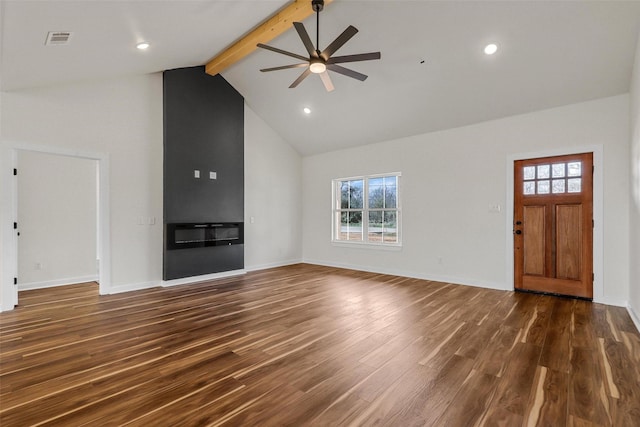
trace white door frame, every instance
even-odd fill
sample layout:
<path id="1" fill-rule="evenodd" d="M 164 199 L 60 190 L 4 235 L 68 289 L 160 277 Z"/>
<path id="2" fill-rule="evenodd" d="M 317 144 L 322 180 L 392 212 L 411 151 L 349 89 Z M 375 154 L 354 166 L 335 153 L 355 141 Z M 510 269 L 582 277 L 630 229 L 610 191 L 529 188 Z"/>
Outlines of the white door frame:
<path id="1" fill-rule="evenodd" d="M 17 288 L 14 284 L 14 277 L 17 277 L 17 256 L 18 242 L 16 233 L 13 229 L 13 222 L 17 222 L 17 204 L 18 198 L 16 181 L 13 177 L 13 169 L 17 167 L 17 154 L 19 150 L 72 157 L 82 159 L 96 160 L 98 169 L 98 190 L 97 201 L 98 205 L 97 226 L 99 282 L 99 294 L 110 294 L 111 286 L 110 214 L 109 201 L 109 154 L 77 151 L 64 148 L 17 142 L 3 142 L 0 148 L 0 199 L 3 203 L 0 209 L 0 217 L 4 219 L 0 227 L 0 284 L 0 311 L 12 310 L 17 303 Z"/>
<path id="2" fill-rule="evenodd" d="M 604 240 L 603 225 L 604 219 L 603 214 L 604 210 L 603 199 L 604 171 L 603 148 L 602 144 L 585 146 L 571 147 L 509 155 L 506 164 L 506 246 L 506 254 L 507 258 L 506 267 L 506 284 L 509 289 L 514 289 L 514 267 L 513 222 L 514 200 L 514 161 L 545 157 L 568 155 L 592 152 L 595 171 L 593 178 L 593 217 L 594 221 L 593 238 L 593 271 L 594 275 L 593 290 L 593 301 L 606 303 L 604 292 Z"/>

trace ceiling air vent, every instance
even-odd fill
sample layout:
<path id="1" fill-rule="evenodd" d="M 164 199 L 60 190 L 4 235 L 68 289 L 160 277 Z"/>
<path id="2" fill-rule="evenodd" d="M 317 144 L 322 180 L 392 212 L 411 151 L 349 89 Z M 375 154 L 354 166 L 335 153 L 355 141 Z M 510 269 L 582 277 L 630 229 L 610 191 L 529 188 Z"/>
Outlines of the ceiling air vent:
<path id="1" fill-rule="evenodd" d="M 48 33 L 45 45 L 67 45 L 72 34 L 71 32 L 56 32 L 52 31 Z"/>

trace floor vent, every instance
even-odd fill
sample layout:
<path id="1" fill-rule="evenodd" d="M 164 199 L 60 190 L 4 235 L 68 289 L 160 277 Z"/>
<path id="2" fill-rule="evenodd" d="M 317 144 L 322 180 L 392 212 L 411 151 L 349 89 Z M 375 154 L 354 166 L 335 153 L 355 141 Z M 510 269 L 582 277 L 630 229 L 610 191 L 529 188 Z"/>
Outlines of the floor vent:
<path id="1" fill-rule="evenodd" d="M 50 31 L 52 32 L 48 32 L 47 38 L 45 44 L 46 45 L 65 45 L 69 43 L 69 40 L 72 34 L 71 32 L 56 32 Z"/>

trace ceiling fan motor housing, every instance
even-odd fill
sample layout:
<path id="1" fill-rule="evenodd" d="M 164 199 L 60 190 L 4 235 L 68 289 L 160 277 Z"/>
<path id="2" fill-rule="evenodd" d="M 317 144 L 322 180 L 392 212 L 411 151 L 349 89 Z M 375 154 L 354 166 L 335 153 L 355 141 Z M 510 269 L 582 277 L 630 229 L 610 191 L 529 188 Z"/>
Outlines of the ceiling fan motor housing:
<path id="1" fill-rule="evenodd" d="M 315 12 L 319 12 L 323 10 L 324 4 L 324 0 L 312 0 L 312 7 L 314 11 Z"/>

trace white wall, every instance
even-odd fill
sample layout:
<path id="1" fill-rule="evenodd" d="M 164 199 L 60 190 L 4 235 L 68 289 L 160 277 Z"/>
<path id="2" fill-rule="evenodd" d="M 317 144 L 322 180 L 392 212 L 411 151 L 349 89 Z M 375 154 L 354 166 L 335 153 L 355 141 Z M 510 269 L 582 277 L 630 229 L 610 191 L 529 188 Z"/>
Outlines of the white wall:
<path id="1" fill-rule="evenodd" d="M 631 265 L 630 281 L 629 304 L 630 310 L 640 331 L 640 35 L 636 47 L 635 65 L 633 70 L 630 95 L 631 99 L 631 172 L 630 177 L 631 181 L 630 204 L 630 252 Z"/>
<path id="2" fill-rule="evenodd" d="M 506 281 L 507 263 L 512 261 L 505 248 L 506 210 L 506 183 L 507 158 L 524 153 L 537 153 L 565 148 L 602 145 L 604 150 L 604 292 L 602 299 L 610 303 L 625 305 L 629 294 L 629 209 L 628 186 L 629 96 L 623 95 L 615 97 L 512 117 L 471 126 L 303 158 L 303 258 L 306 262 L 333 265 L 503 289 L 513 289 L 513 284 Z M 389 251 L 333 246 L 330 241 L 331 219 L 331 180 L 335 178 L 398 171 L 402 173 L 401 192 L 403 215 L 403 246 L 401 251 Z M 491 204 L 501 204 L 502 213 L 489 213 Z"/>
<path id="3" fill-rule="evenodd" d="M 161 281 L 162 247 L 162 74 L 155 74 L 102 81 L 3 93 L 2 106 L 2 142 L 46 145 L 59 149 L 86 152 L 108 153 L 110 169 L 111 270 L 112 291 L 158 285 Z M 155 225 L 137 223 L 142 218 L 156 218 Z"/>
<path id="4" fill-rule="evenodd" d="M 505 281 L 508 256 L 505 249 L 505 213 L 488 213 L 489 204 L 506 204 L 506 162 L 509 155 L 602 144 L 604 151 L 604 282 L 606 301 L 640 307 L 637 269 L 632 272 L 629 261 L 629 195 L 639 196 L 629 188 L 629 96 L 624 95 L 455 129 L 300 159 L 299 155 L 249 109 L 245 112 L 246 224 L 245 265 L 250 269 L 296 262 L 302 257 L 306 261 L 505 289 L 513 287 Z M 44 144 L 63 149 L 108 153 L 110 161 L 110 184 L 113 291 L 158 285 L 162 277 L 162 80 L 159 74 L 72 85 L 3 93 L 0 111 L 0 135 L 4 142 Z M 333 247 L 330 242 L 330 206 L 332 178 L 390 171 L 402 171 L 404 245 L 400 252 Z M 633 96 L 635 159 L 638 159 L 638 74 L 636 65 Z M 156 218 L 156 225 L 137 225 L 140 218 Z M 630 230 L 638 235 L 638 209 Z M 7 194 L 2 194 L 2 214 L 10 217 L 4 205 Z M 632 255 L 638 260 L 637 238 Z M 636 286 L 629 287 L 629 272 Z M 12 164 L 5 156 L 0 165 Z"/>
<path id="5" fill-rule="evenodd" d="M 97 161 L 21 150 L 18 153 L 18 219 L 20 234 L 18 249 L 18 276 L 20 289 L 30 289 L 97 280 L 97 203 Z"/>
<path id="6" fill-rule="evenodd" d="M 301 221 L 302 217 L 301 200 L 301 167 L 302 161 L 300 155 L 245 104 L 245 265 L 247 270 L 251 270 L 293 263 L 301 261 L 302 243 Z"/>

